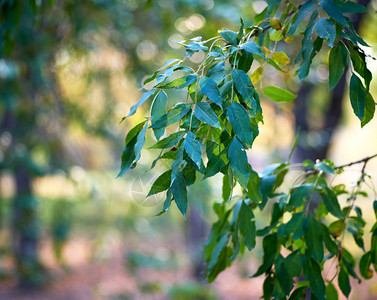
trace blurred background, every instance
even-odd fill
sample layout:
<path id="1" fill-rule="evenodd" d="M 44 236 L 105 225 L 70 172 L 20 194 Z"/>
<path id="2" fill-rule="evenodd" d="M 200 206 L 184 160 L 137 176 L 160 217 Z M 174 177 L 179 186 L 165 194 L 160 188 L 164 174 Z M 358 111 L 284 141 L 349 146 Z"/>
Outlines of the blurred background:
<path id="1" fill-rule="evenodd" d="M 32 1 L 2 0 L 0 6 L 0 299 L 65 299 L 259 299 L 263 278 L 247 279 L 255 271 L 263 253 L 260 248 L 239 258 L 235 265 L 221 274 L 214 284 L 208 286 L 203 279 L 203 247 L 213 217 L 212 204 L 221 199 L 221 177 L 198 182 L 189 190 L 190 212 L 186 221 L 174 207 L 160 217 L 153 216 L 161 210 L 164 194 L 145 198 L 153 181 L 164 168 L 162 164 L 148 172 L 153 159 L 159 154 L 151 150 L 144 150 L 138 167 L 116 181 L 125 135 L 132 126 L 140 122 L 148 111 L 148 104 L 140 108 L 136 115 L 119 125 L 121 119 L 141 95 L 141 81 L 172 58 L 180 58 L 184 50 L 171 41 L 200 37 L 211 38 L 223 27 L 238 31 L 241 16 L 247 25 L 252 24 L 254 16 L 266 7 L 266 1 L 234 0 L 82 0 L 48 0 Z M 363 130 L 353 113 L 348 99 L 348 73 L 332 92 L 328 91 L 328 53 L 326 49 L 315 59 L 309 78 L 298 86 L 293 70 L 283 74 L 268 66 L 263 67 L 263 80 L 252 79 L 258 89 L 264 85 L 277 85 L 295 92 L 298 96 L 294 103 L 280 104 L 262 98 L 265 123 L 248 158 L 255 170 L 260 171 L 270 163 L 286 160 L 298 128 L 299 142 L 294 154 L 294 160 L 331 158 L 339 165 L 377 153 L 377 119 L 372 120 Z M 361 15 L 350 15 L 358 31 L 371 47 L 364 50 L 372 56 L 377 56 L 377 14 L 377 0 L 362 2 L 371 12 Z M 377 282 L 373 279 L 363 285 L 353 282 L 352 299 L 377 299 Z M 369 183 L 369 197 L 360 199 L 359 206 L 365 209 L 366 219 L 372 218 L 372 200 L 376 198 L 373 179 Z M 295 58 L 300 42 L 299 38 L 290 44 L 279 43 L 276 48 Z M 356 166 L 336 180 L 352 184 L 360 175 Z M 377 179 L 377 161 L 371 161 L 366 169 Z M 368 68 L 377 76 L 377 61 L 369 58 Z M 358 258 L 362 254 L 350 239 L 349 247 Z M 377 100 L 377 85 L 374 79 L 370 92 Z M 191 63 L 199 63 L 203 58 L 198 54 L 191 57 Z M 150 135 L 146 149 L 155 142 Z M 268 221 L 266 216 L 260 215 L 259 222 Z M 172 94 L 180 102 L 182 94 Z M 259 67 L 257 62 L 251 73 Z"/>

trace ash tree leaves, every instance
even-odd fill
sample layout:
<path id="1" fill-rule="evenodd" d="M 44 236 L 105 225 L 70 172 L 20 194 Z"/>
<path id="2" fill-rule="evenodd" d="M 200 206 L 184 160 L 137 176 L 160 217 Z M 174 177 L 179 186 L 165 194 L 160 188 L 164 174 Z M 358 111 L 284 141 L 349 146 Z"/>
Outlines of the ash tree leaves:
<path id="1" fill-rule="evenodd" d="M 336 36 L 336 31 L 335 26 L 330 20 L 322 18 L 321 18 L 317 21 L 315 29 L 319 37 L 320 37 L 329 41 L 328 42 L 329 47 L 334 47 L 334 43 Z"/>
<path id="2" fill-rule="evenodd" d="M 336 86 L 343 75 L 346 67 L 347 66 L 348 54 L 347 50 L 343 43 L 339 41 L 338 45 L 331 49 L 329 57 L 329 89 L 331 90 Z"/>
<path id="3" fill-rule="evenodd" d="M 200 102 L 196 104 L 195 111 L 195 116 L 197 119 L 210 126 L 215 127 L 221 129 L 220 124 L 218 118 L 216 114 L 208 103 L 204 102 Z"/>
<path id="4" fill-rule="evenodd" d="M 255 172 L 249 163 L 247 154 L 259 133 L 259 124 L 264 119 L 259 97 L 260 92 L 275 102 L 292 102 L 297 96 L 288 90 L 268 84 L 262 77 L 268 74 L 264 69 L 267 64 L 284 73 L 285 78 L 291 75 L 290 57 L 280 50 L 280 45 L 286 42 L 288 48 L 292 39 L 302 39 L 294 65 L 299 64 L 295 75 L 300 82 L 307 77 L 317 54 L 329 45 L 329 90 L 337 85 L 351 62 L 353 71 L 349 85 L 351 106 L 364 127 L 375 115 L 375 103 L 370 92 L 372 74 L 366 66 L 367 54 L 359 47 L 367 45 L 356 32 L 349 18 L 342 15 L 351 11 L 364 12 L 364 8 L 353 2 L 328 0 L 291 1 L 282 5 L 283 1 L 273 0 L 263 12 L 256 16 L 254 25 L 247 26 L 241 21 L 240 31 L 222 30 L 220 36 L 205 40 L 199 37 L 179 42 L 186 50 L 186 59 L 170 60 L 145 80 L 144 84 L 155 83 L 152 89 L 144 93 L 125 118 L 132 116 L 140 106 L 152 98 L 150 116 L 130 130 L 126 137 L 119 177 L 136 166 L 150 131 L 157 139 L 149 144 L 151 152 L 159 152 L 151 167 L 163 160 L 166 169 L 153 183 L 148 196 L 164 192 L 166 199 L 158 216 L 164 212 L 174 203 L 185 218 L 189 203 L 189 188 L 196 180 L 205 179 L 219 174 L 223 177 L 220 198 L 215 200 L 214 209 L 218 219 L 213 225 L 205 250 L 207 266 L 206 275 L 210 282 L 234 261 L 239 253 L 256 248 L 259 236 L 263 244 L 263 261 L 253 277 L 264 275 L 264 299 L 298 299 L 308 293 L 315 299 L 336 298 L 337 294 L 332 283 L 326 280 L 322 271 L 327 260 L 333 259 L 339 262 L 337 280 L 343 294 L 349 296 L 351 289 L 349 277 L 357 278 L 354 257 L 344 248 L 343 237 L 349 235 L 364 253 L 359 264 L 360 275 L 367 279 L 377 264 L 377 223 L 372 229 L 371 250 L 367 250 L 363 239 L 365 224 L 361 211 L 354 203 L 363 194 L 362 190 L 329 185 L 330 179 L 339 174 L 343 168 L 336 168 L 332 162 L 327 160 L 317 162 L 305 161 L 302 165 L 301 176 L 288 188 L 286 174 L 298 166 L 288 162 L 273 164 L 260 173 Z M 205 55 L 197 70 L 189 58 L 198 51 Z M 254 218 L 267 207 L 272 207 L 271 216 L 267 221 Z M 343 194 L 349 198 L 342 208 L 337 199 Z M 361 187 L 364 178 L 356 183 Z M 253 85 L 258 80 L 262 85 Z M 327 216 L 332 219 L 328 224 Z"/>
<path id="5" fill-rule="evenodd" d="M 222 108 L 222 99 L 220 95 L 220 93 L 216 84 L 214 80 L 203 76 L 203 77 L 200 78 L 199 86 L 204 95 L 205 95 L 217 105 L 221 108 Z"/>
<path id="6" fill-rule="evenodd" d="M 230 146 L 229 145 L 228 156 L 230 162 L 230 166 L 233 172 L 235 177 L 240 184 L 243 188 L 247 189 L 247 186 L 249 178 L 249 166 L 246 153 L 245 150 L 241 149 L 244 147 L 242 145 L 237 138 L 234 138 Z"/>
<path id="7" fill-rule="evenodd" d="M 253 138 L 252 129 L 249 117 L 247 112 L 245 108 L 240 104 L 234 101 L 233 101 L 229 107 L 227 111 L 227 118 L 232 126 L 233 131 L 238 138 L 246 148 L 252 148 Z"/>

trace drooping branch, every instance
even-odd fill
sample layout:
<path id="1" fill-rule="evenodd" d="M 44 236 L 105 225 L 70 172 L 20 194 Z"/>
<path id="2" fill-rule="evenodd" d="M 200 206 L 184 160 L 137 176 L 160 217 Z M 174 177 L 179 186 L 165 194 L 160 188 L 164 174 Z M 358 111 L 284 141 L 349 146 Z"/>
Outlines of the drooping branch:
<path id="1" fill-rule="evenodd" d="M 338 169 L 351 166 L 357 164 L 364 163 L 364 165 L 363 169 L 365 169 L 365 167 L 368 161 L 376 157 L 377 157 L 377 153 L 371 156 L 366 157 L 357 161 L 351 162 L 347 164 L 342 165 L 334 167 L 334 169 Z"/>

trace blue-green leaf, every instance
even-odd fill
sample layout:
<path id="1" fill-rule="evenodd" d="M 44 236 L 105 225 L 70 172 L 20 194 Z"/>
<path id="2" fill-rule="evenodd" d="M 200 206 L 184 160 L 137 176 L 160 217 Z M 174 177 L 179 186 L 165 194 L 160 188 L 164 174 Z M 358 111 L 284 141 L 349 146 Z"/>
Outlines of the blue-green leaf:
<path id="1" fill-rule="evenodd" d="M 205 171 L 205 175 L 203 179 L 216 175 L 225 165 L 225 163 L 221 156 L 222 155 L 211 155 L 209 158 L 207 165 L 207 167 Z"/>
<path id="2" fill-rule="evenodd" d="M 221 108 L 222 108 L 222 102 L 223 102 L 218 88 L 216 83 L 212 78 L 208 78 L 204 76 L 200 78 L 199 86 L 204 95 L 205 95 L 217 105 Z"/>
<path id="3" fill-rule="evenodd" d="M 237 39 L 237 33 L 229 30 L 227 29 L 223 29 L 225 30 L 219 31 L 220 34 L 226 42 L 235 46 L 239 45 L 238 44 Z"/>
<path id="4" fill-rule="evenodd" d="M 158 119 L 154 121 L 154 122 L 151 127 L 154 129 L 159 128 L 164 128 L 179 121 L 180 120 L 190 111 L 190 108 L 191 104 L 182 103 L 178 103 L 166 114 L 165 114 Z"/>
<path id="5" fill-rule="evenodd" d="M 305 0 L 305 2 L 298 11 L 294 22 L 290 27 L 288 31 L 287 36 L 289 36 L 295 33 L 298 26 L 309 13 L 312 9 L 316 3 L 315 1 L 310 1 L 306 2 Z"/>
<path id="6" fill-rule="evenodd" d="M 186 183 L 182 173 L 180 172 L 179 171 L 171 185 L 171 191 L 177 206 L 180 211 L 184 217 L 186 217 L 187 207 L 187 196 Z"/>
<path id="7" fill-rule="evenodd" d="M 343 2 L 340 1 L 336 2 L 336 5 L 342 13 L 363 13 L 368 11 L 368 8 L 355 2 L 349 1 Z"/>
<path id="8" fill-rule="evenodd" d="M 154 100 L 151 109 L 151 121 L 154 134 L 157 140 L 159 140 L 164 133 L 165 129 L 165 127 L 157 128 L 153 128 L 154 123 L 164 115 L 166 114 L 167 98 L 167 96 L 165 92 L 161 90 Z"/>
<path id="9" fill-rule="evenodd" d="M 209 104 L 205 102 L 198 102 L 200 103 L 196 103 L 195 113 L 195 117 L 199 120 L 206 124 L 220 129 L 221 128 L 216 113 L 214 112 Z"/>
<path id="10" fill-rule="evenodd" d="M 126 118 L 131 116 L 135 114 L 137 110 L 138 107 L 144 103 L 155 93 L 156 89 L 151 89 L 151 90 L 144 92 L 142 96 L 137 103 L 132 106 L 128 115 L 122 118 L 121 122 Z"/>
<path id="11" fill-rule="evenodd" d="M 174 146 L 182 139 L 185 132 L 181 131 L 173 133 L 169 136 L 161 140 L 150 148 L 154 149 L 161 149 L 170 148 Z"/>
<path id="12" fill-rule="evenodd" d="M 132 163 L 133 164 L 137 162 L 140 159 L 141 155 L 141 151 L 145 144 L 145 134 L 148 127 L 148 121 L 147 121 L 144 126 L 142 130 L 140 132 L 137 137 L 136 143 L 134 147 L 135 157 Z"/>
<path id="13" fill-rule="evenodd" d="M 196 165 L 200 168 L 201 162 L 201 147 L 200 143 L 196 138 L 195 134 L 193 132 L 189 131 L 184 141 L 184 146 L 185 150 L 189 157 L 193 160 Z"/>
<path id="14" fill-rule="evenodd" d="M 257 107 L 257 103 L 253 96 L 254 90 L 254 88 L 249 76 L 243 71 L 241 70 L 232 70 L 231 74 L 235 87 L 238 92 L 242 97 L 242 98 L 248 106 L 249 107 L 256 113 Z"/>
<path id="15" fill-rule="evenodd" d="M 267 59 L 263 53 L 262 53 L 261 49 L 256 43 L 252 42 L 248 42 L 243 44 L 240 46 L 240 49 L 242 49 L 246 51 L 257 55 L 261 57 L 267 61 Z"/>
<path id="16" fill-rule="evenodd" d="M 354 74 L 353 74 L 350 81 L 350 98 L 352 107 L 355 114 L 361 121 L 363 120 L 365 109 L 365 104 L 366 92 L 364 87 L 359 77 Z"/>
<path id="17" fill-rule="evenodd" d="M 321 0 L 319 3 L 319 4 L 328 15 L 333 19 L 338 22 L 342 25 L 347 27 L 349 25 L 348 24 L 341 11 L 336 5 L 333 0 Z"/>
<path id="18" fill-rule="evenodd" d="M 315 28 L 318 35 L 320 37 L 324 39 L 328 40 L 328 44 L 330 48 L 334 47 L 334 43 L 336 36 L 336 32 L 335 25 L 329 20 L 324 18 L 320 18 L 317 23 Z"/>
<path id="19" fill-rule="evenodd" d="M 242 148 L 242 144 L 239 142 L 237 138 L 234 138 L 228 149 L 228 156 L 230 163 L 231 168 L 234 174 L 234 176 L 240 184 L 244 189 L 247 189 L 247 187 L 249 176 L 249 166 L 246 153 Z"/>
<path id="20" fill-rule="evenodd" d="M 251 148 L 253 141 L 253 137 L 250 119 L 246 110 L 242 105 L 234 101 L 233 101 L 229 107 L 227 111 L 227 118 L 232 126 L 234 132 L 239 139 L 247 148 Z"/>

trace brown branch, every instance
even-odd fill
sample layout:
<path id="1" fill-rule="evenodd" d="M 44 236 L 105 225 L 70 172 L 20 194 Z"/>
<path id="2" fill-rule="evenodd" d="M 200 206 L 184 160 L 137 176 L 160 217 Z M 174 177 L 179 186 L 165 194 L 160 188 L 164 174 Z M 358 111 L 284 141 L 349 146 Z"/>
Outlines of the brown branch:
<path id="1" fill-rule="evenodd" d="M 364 163 L 363 170 L 364 170 L 366 165 L 368 161 L 376 157 L 377 157 L 377 153 L 371 156 L 367 157 L 366 157 L 357 161 L 351 162 L 347 164 L 342 165 L 334 167 L 334 169 L 338 169 L 351 166 L 357 164 Z"/>

